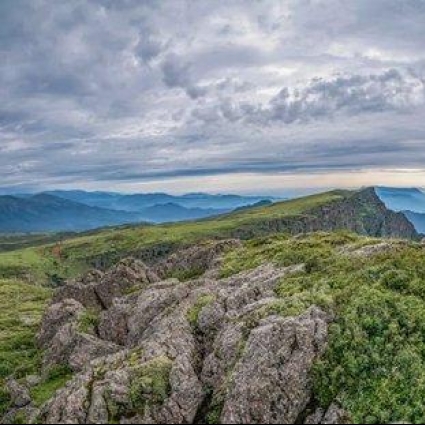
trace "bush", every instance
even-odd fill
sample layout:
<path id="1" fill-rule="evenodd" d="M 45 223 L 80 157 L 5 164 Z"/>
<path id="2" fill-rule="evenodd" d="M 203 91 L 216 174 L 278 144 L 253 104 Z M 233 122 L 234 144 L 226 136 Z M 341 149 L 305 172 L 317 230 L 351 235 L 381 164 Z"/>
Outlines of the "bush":
<path id="1" fill-rule="evenodd" d="M 402 270 L 388 270 L 381 278 L 381 284 L 389 289 L 401 292 L 405 292 L 409 289 L 409 285 L 411 280 L 411 276 L 406 271 Z"/>

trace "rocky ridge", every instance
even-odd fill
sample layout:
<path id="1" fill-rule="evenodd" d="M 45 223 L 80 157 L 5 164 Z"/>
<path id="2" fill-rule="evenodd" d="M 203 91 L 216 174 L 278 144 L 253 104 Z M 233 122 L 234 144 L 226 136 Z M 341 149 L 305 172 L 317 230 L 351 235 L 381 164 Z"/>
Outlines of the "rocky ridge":
<path id="1" fill-rule="evenodd" d="M 267 306 L 276 301 L 275 288 L 284 277 L 303 272 L 304 264 L 279 269 L 269 263 L 228 278 L 220 278 L 218 266 L 220 255 L 231 247 L 239 245 L 237 239 L 207 244 L 203 248 L 185 250 L 150 268 L 135 259 L 124 260 L 105 273 L 91 272 L 78 281 L 72 281 L 58 291 L 46 313 L 38 337 L 38 345 L 44 350 L 43 375 L 56 366 L 65 365 L 73 371 L 74 377 L 46 403 L 40 408 L 34 408 L 25 388 L 12 381 L 14 407 L 6 417 L 10 420 L 19 413 L 26 413 L 28 422 L 58 423 L 348 423 L 348 416 L 334 403 L 328 410 L 316 409 L 310 374 L 313 363 L 326 349 L 331 316 L 315 306 L 296 317 L 283 317 L 267 314 Z M 169 277 L 176 271 L 189 271 L 195 267 L 196 271 L 207 271 L 202 276 L 183 282 Z"/>

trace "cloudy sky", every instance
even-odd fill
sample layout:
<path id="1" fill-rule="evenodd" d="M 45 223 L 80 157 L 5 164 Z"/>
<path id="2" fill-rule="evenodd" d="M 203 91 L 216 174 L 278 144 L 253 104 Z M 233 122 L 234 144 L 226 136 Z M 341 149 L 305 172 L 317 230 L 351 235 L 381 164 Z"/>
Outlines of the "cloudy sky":
<path id="1" fill-rule="evenodd" d="M 184 192 L 191 191 L 285 193 L 341 186 L 348 187 L 377 184 L 425 187 L 425 0 L 71 0 L 0 0 L 0 185 L 4 191 L 62 188 Z"/>

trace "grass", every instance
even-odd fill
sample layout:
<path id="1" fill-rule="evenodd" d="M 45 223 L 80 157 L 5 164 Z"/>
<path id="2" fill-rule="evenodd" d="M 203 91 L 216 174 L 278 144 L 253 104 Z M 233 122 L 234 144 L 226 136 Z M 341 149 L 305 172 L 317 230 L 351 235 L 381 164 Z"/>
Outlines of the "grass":
<path id="1" fill-rule="evenodd" d="M 282 236 L 247 242 L 244 247 L 227 255 L 223 270 L 225 276 L 266 261 L 271 261 L 282 266 L 304 262 L 308 264 L 307 272 L 284 278 L 276 291 L 279 301 L 262 312 L 263 316 L 273 313 L 285 316 L 301 313 L 313 303 L 337 315 L 330 329 L 330 343 L 326 354 L 314 367 L 314 384 L 319 403 L 325 408 L 336 399 L 352 414 L 354 423 L 423 423 L 425 419 L 425 329 L 425 249 L 418 244 L 408 243 L 399 245 L 399 249 L 369 257 L 351 257 L 341 254 L 340 248 L 345 245 L 362 246 L 375 242 L 371 239 L 345 233 L 323 234 L 318 233 L 294 239 Z"/>
<path id="2" fill-rule="evenodd" d="M 65 384 L 73 377 L 72 372 L 68 366 L 64 365 L 59 365 L 51 369 L 46 379 L 38 385 L 31 389 L 31 395 L 33 402 L 35 406 L 42 406 L 46 402 L 54 395 L 56 391 L 65 386 Z"/>
<path id="3" fill-rule="evenodd" d="M 0 415 L 7 407 L 9 402 L 7 394 L 4 389 L 4 380 L 12 374 L 18 379 L 39 372 L 41 354 L 35 346 L 35 334 L 46 305 L 51 295 L 51 291 L 43 287 L 29 285 L 21 281 L 0 279 L 0 297 L 2 304 L 0 311 Z"/>

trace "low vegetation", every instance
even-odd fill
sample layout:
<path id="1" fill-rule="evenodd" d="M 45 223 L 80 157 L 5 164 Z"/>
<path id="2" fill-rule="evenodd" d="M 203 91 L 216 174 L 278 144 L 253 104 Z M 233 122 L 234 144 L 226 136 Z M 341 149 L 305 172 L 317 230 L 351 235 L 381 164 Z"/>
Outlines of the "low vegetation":
<path id="1" fill-rule="evenodd" d="M 31 389 L 31 395 L 33 402 L 35 406 L 41 406 L 53 396 L 56 391 L 64 386 L 68 380 L 72 379 L 72 372 L 67 365 L 60 365 L 56 366 L 49 371 L 48 375 L 42 382 Z"/>
<path id="2" fill-rule="evenodd" d="M 166 399 L 170 392 L 169 376 L 171 371 L 172 361 L 165 357 L 160 357 L 140 366 L 136 369 L 132 380 L 132 384 L 130 390 L 130 397 L 132 404 L 134 410 L 142 414 L 143 414 L 146 407 L 151 406 L 160 405 Z"/>
<path id="3" fill-rule="evenodd" d="M 204 307 L 214 302 L 215 299 L 214 296 L 208 295 L 204 295 L 200 297 L 199 297 L 197 301 L 193 307 L 188 311 L 188 321 L 195 330 L 197 327 L 199 315 Z"/>
<path id="4" fill-rule="evenodd" d="M 20 281 L 0 279 L 0 297 L 2 304 L 0 310 L 0 414 L 8 407 L 9 399 L 4 387 L 5 379 L 12 375 L 19 379 L 39 372 L 41 356 L 35 345 L 35 335 L 47 302 L 50 298 L 51 291 L 46 288 L 25 283 Z"/>
<path id="5" fill-rule="evenodd" d="M 314 372 L 314 384 L 319 403 L 325 407 L 337 399 L 352 415 L 355 423 L 394 423 L 399 422 L 422 423 L 425 419 L 425 402 L 423 397 L 425 386 L 425 247 L 412 243 L 397 243 L 393 250 L 366 256 L 347 254 L 343 247 L 349 246 L 353 249 L 377 242 L 371 239 L 343 233 L 329 234 L 314 234 L 293 239 L 281 236 L 268 239 L 249 241 L 243 249 L 227 254 L 222 274 L 228 275 L 257 265 L 267 260 L 285 266 L 302 263 L 307 264 L 307 271 L 284 279 L 276 292 L 280 300 L 263 312 L 265 316 L 271 312 L 287 316 L 301 313 L 312 304 L 319 305 L 337 318 L 331 326 L 329 347 L 325 356 L 316 366 Z"/>

